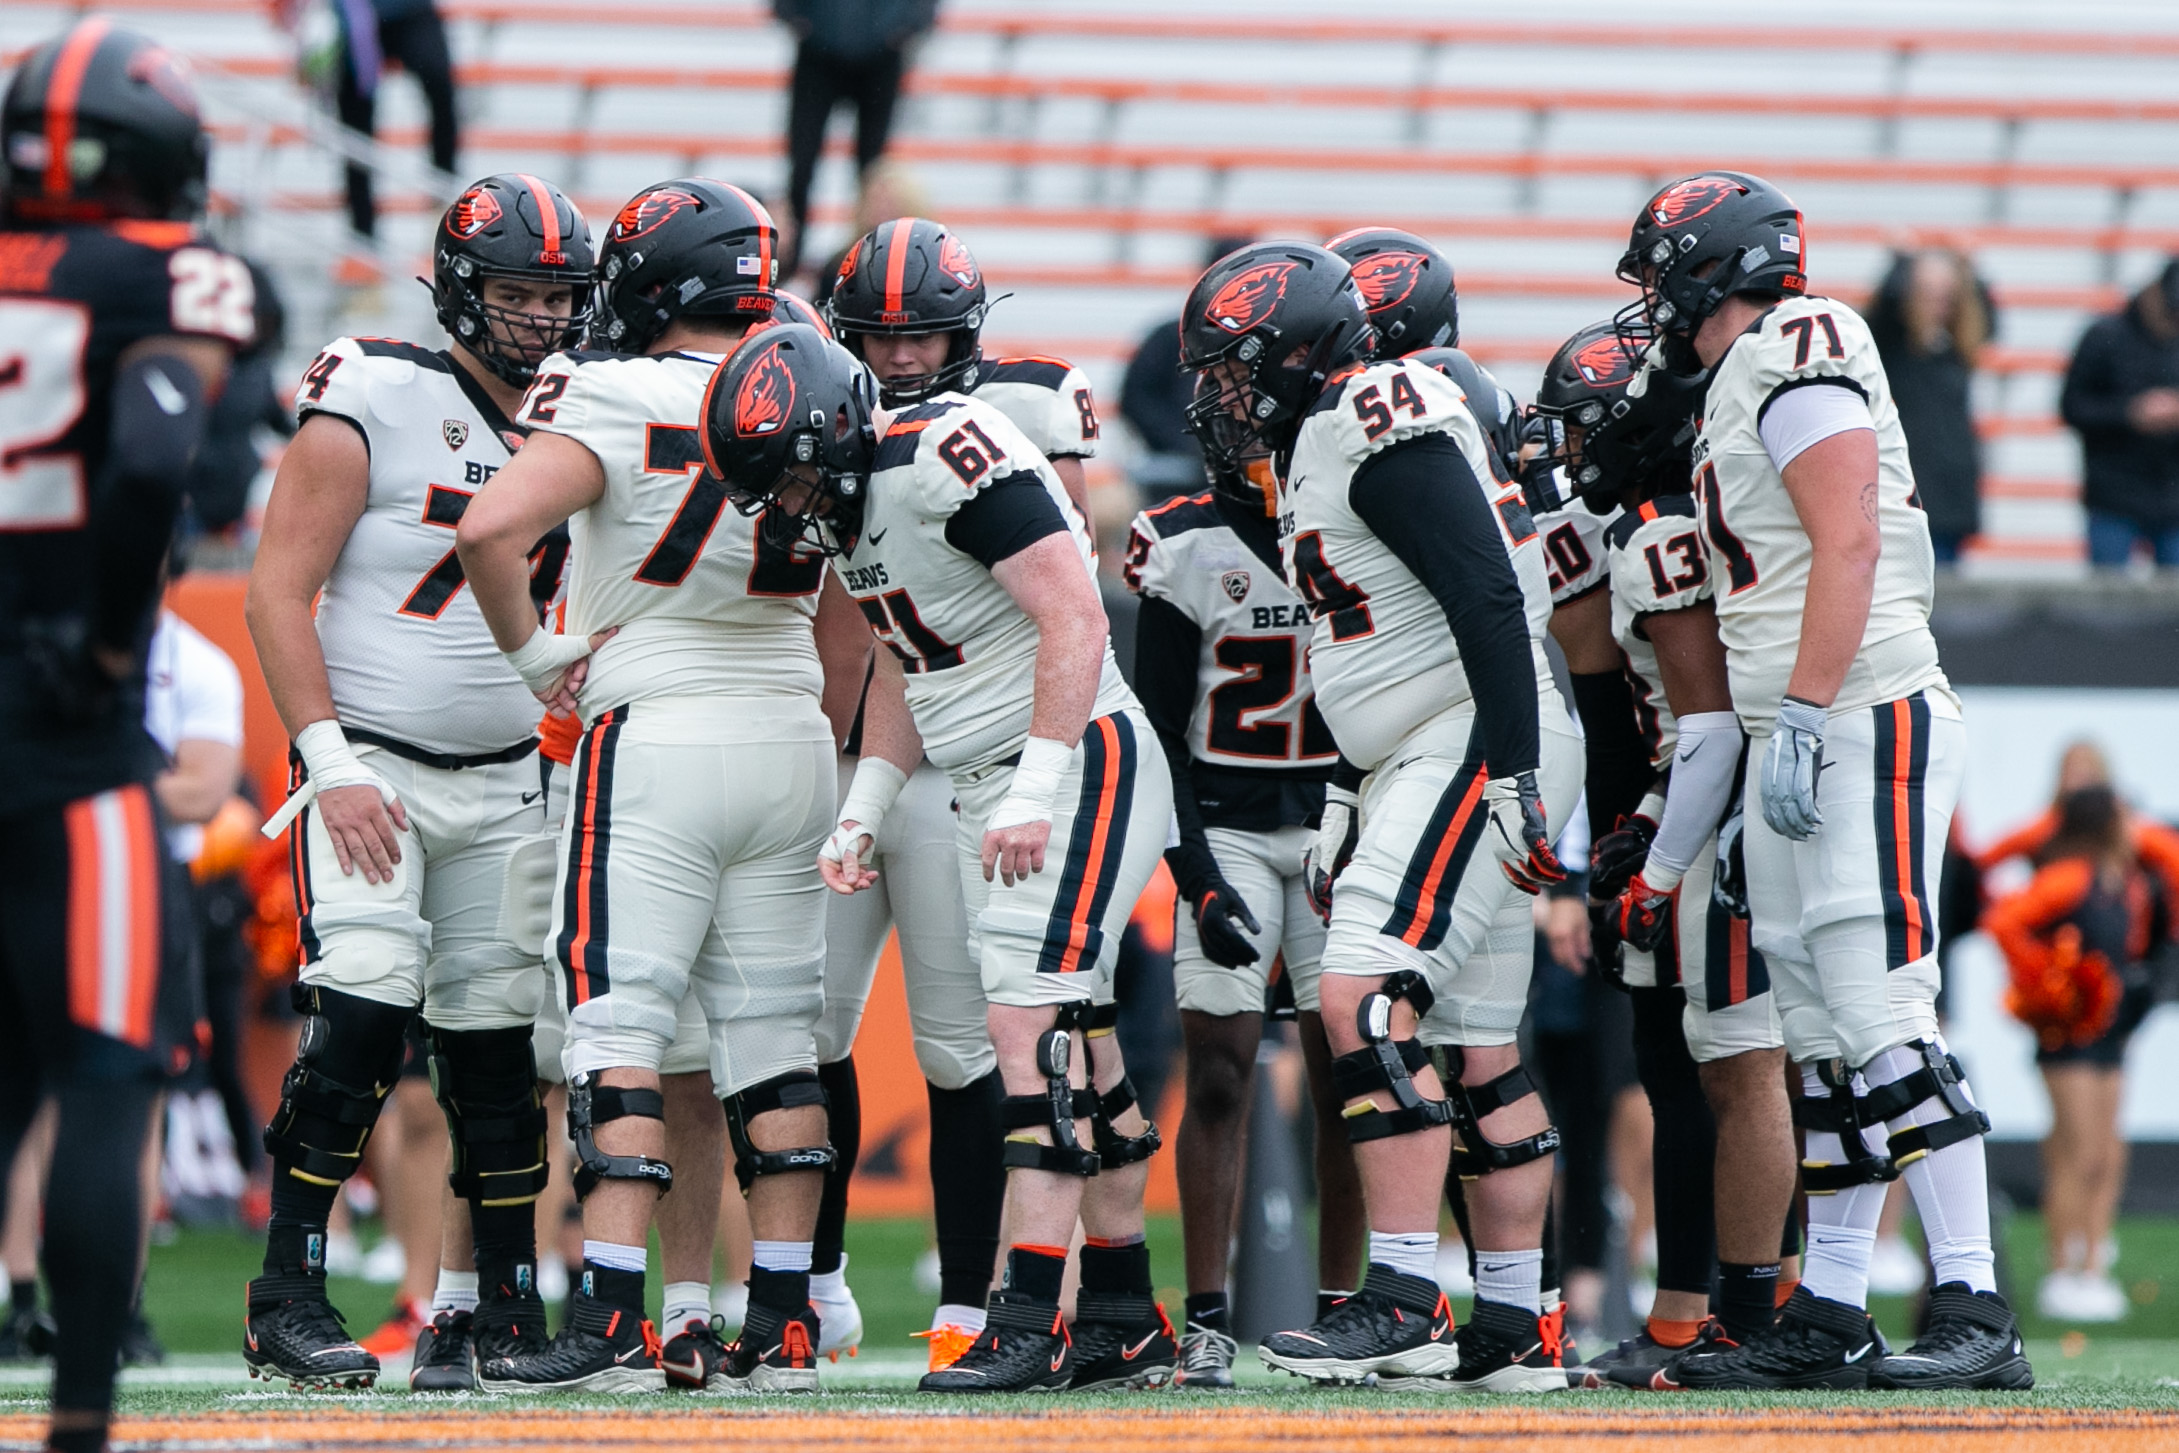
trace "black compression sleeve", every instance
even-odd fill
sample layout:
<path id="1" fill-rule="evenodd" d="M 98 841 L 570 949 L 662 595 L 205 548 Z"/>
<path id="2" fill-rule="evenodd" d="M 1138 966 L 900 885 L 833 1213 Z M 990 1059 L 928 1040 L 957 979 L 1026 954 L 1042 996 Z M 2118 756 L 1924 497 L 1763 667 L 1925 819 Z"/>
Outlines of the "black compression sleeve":
<path id="1" fill-rule="evenodd" d="M 989 568 L 1051 534 L 1066 532 L 1069 525 L 1038 475 L 1024 470 L 993 481 L 963 504 L 945 524 L 947 543 Z"/>
<path id="2" fill-rule="evenodd" d="M 1168 865 L 1181 894 L 1193 902 L 1205 875 L 1216 871 L 1193 784 L 1193 760 L 1187 741 L 1199 671 L 1201 628 L 1168 600 L 1144 595 L 1136 620 L 1134 688 L 1166 754 L 1172 783 L 1176 824 L 1180 843 L 1166 851 Z"/>
<path id="3" fill-rule="evenodd" d="M 1336 759 L 1329 781 L 1330 786 L 1358 793 L 1367 774 L 1342 754 Z"/>
<path id="4" fill-rule="evenodd" d="M 1495 514 L 1463 453 L 1449 436 L 1433 433 L 1402 441 L 1369 458 L 1356 472 L 1349 489 L 1350 505 L 1387 548 L 1422 582 L 1444 611 L 1467 676 L 1490 774 L 1500 778 L 1536 769 L 1539 762 L 1539 701 L 1524 599 Z"/>
<path id="5" fill-rule="evenodd" d="M 115 379 L 107 465 L 94 487 L 89 516 L 98 569 L 93 637 L 97 644 L 116 650 L 132 650 L 157 590 L 160 562 L 169 544 L 187 471 L 202 441 L 207 414 L 203 385 L 194 368 L 181 358 L 153 354 L 131 362 Z"/>
<path id="6" fill-rule="evenodd" d="M 1655 779 L 1649 744 L 1642 734 L 1629 681 L 1623 669 L 1603 673 L 1575 674 L 1570 677 L 1575 707 L 1586 736 L 1586 797 L 1592 841 L 1613 830 L 1622 815 L 1633 812 Z"/>

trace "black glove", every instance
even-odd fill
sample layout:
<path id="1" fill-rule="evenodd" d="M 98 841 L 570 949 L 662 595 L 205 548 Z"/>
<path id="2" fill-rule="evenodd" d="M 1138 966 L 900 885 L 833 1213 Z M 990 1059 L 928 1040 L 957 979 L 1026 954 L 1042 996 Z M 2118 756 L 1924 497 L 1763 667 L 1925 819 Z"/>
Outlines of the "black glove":
<path id="1" fill-rule="evenodd" d="M 1223 878 L 1214 875 L 1203 883 L 1193 898 L 1199 941 L 1206 958 L 1224 967 L 1237 968 L 1257 961 L 1261 952 L 1236 926 L 1236 919 L 1252 934 L 1261 932 L 1261 927 L 1244 900 Z"/>
<path id="2" fill-rule="evenodd" d="M 1568 875 L 1555 854 L 1535 772 L 1527 771 L 1487 782 L 1484 795 L 1492 824 L 1515 860 L 1500 864 L 1508 879 L 1524 892 L 1536 896 L 1548 885 L 1564 881 Z"/>
<path id="3" fill-rule="evenodd" d="M 1599 838 L 1592 848 L 1589 893 L 1592 902 L 1609 903 L 1618 898 L 1632 879 L 1644 866 L 1658 829 L 1657 823 L 1643 815 L 1623 815 L 1613 831 Z"/>
<path id="4" fill-rule="evenodd" d="M 1587 906 L 1591 928 L 1591 956 L 1603 981 L 1622 993 L 1630 989 L 1625 981 L 1621 942 L 1618 931 L 1616 902 L 1598 903 L 1591 901 Z"/>

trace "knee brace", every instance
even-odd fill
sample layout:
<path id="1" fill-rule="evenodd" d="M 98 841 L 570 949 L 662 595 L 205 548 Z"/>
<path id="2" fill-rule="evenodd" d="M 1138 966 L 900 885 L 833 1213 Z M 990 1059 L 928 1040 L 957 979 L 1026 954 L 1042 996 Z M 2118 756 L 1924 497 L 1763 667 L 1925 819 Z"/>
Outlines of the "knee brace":
<path id="1" fill-rule="evenodd" d="M 262 1137 L 265 1151 L 303 1180 L 337 1186 L 355 1173 L 386 1097 L 399 1074 L 404 1053 L 403 1035 L 416 1007 L 384 1004 L 320 986 L 296 985 L 292 1002 L 304 1018 L 296 1059 L 283 1081 L 281 1101 Z"/>
<path id="2" fill-rule="evenodd" d="M 530 1029 L 452 1030 L 426 1024 L 432 1089 L 448 1121 L 452 1151 L 448 1183 L 456 1196 L 485 1205 L 518 1205 L 533 1202 L 549 1182 L 545 1111 L 538 1092 Z"/>
<path id="3" fill-rule="evenodd" d="M 836 1153 L 830 1144 L 775 1151 L 760 1150 L 749 1135 L 749 1125 L 757 1116 L 776 1110 L 809 1106 L 826 1107 L 830 1101 L 814 1069 L 789 1072 L 735 1093 L 724 1100 L 729 1133 L 736 1157 L 734 1168 L 736 1178 L 745 1196 L 759 1176 L 803 1172 L 825 1172 L 836 1163 Z"/>
<path id="4" fill-rule="evenodd" d="M 602 1180 L 633 1180 L 651 1183 L 661 1197 L 672 1190 L 673 1174 L 670 1164 L 641 1155 L 610 1155 L 599 1150 L 593 1137 L 596 1127 L 622 1118 L 635 1117 L 664 1121 L 664 1100 L 659 1090 L 598 1085 L 593 1074 L 577 1073 L 568 1083 L 568 1126 L 579 1164 L 572 1182 L 578 1201 L 586 1198 Z"/>
<path id="5" fill-rule="evenodd" d="M 1855 1096 L 1850 1090 L 1851 1076 L 1836 1060 L 1818 1064 L 1818 1076 L 1832 1093 L 1828 1099 L 1800 1098 L 1794 1102 L 1796 1123 L 1807 1128 L 1839 1134 L 1848 1159 L 1841 1165 L 1805 1160 L 1802 1167 L 1803 1188 L 1811 1195 L 1831 1194 L 1851 1186 L 1892 1181 L 1913 1161 L 1991 1130 L 1989 1118 L 1967 1098 L 1958 1059 L 1929 1041 L 1911 1041 L 1908 1046 L 1924 1060 L 1922 1066 L 1904 1077 Z M 1889 1132 L 1884 1153 L 1869 1152 L 1861 1131 L 1885 1125 L 1931 1099 L 1942 1102 L 1949 1114 L 1942 1120 Z"/>
<path id="6" fill-rule="evenodd" d="M 1124 1075 L 1109 1091 L 1093 1094 L 1090 1115 L 1095 1145 L 1103 1169 L 1116 1170 L 1148 1159 L 1163 1146 L 1159 1128 L 1145 1116 L 1145 1131 L 1134 1137 L 1120 1135 L 1111 1122 L 1139 1102 L 1130 1078 Z M 1085 1043 L 1116 1033 L 1119 1009 L 1117 1003 L 1079 1006 L 1077 1016 L 1085 1033 Z M 1094 1080 L 1094 1059 L 1091 1067 Z"/>
<path id="7" fill-rule="evenodd" d="M 1812 1196 L 1830 1195 L 1856 1186 L 1888 1182 L 1898 1178 L 1899 1166 L 1887 1155 L 1869 1151 L 1862 1131 L 1880 1123 L 1863 1097 L 1853 1094 L 1852 1075 L 1839 1060 L 1825 1060 L 1816 1065 L 1817 1076 L 1831 1093 L 1822 1099 L 1804 1095 L 1792 1101 L 1794 1123 L 1805 1130 L 1833 1133 L 1840 1139 L 1846 1158 L 1842 1164 L 1803 1158 L 1801 1169 L 1803 1191 Z"/>
<path id="8" fill-rule="evenodd" d="M 1562 1140 L 1555 1126 L 1547 1126 L 1541 1131 L 1513 1142 L 1500 1143 L 1489 1140 L 1480 1129 L 1480 1119 L 1537 1092 L 1525 1066 L 1519 1065 L 1479 1085 L 1464 1085 L 1460 1081 L 1465 1059 L 1458 1047 L 1446 1047 L 1442 1076 L 1447 1086 L 1451 1119 L 1456 1131 L 1452 1155 L 1452 1169 L 1464 1181 L 1529 1164 L 1559 1150 Z"/>
<path id="9" fill-rule="evenodd" d="M 1082 1148 L 1075 1130 L 1076 1118 L 1096 1118 L 1099 1106 L 1094 1091 L 1073 1089 L 1068 1081 L 1072 1049 L 1070 1031 L 1081 1017 L 1072 1006 L 1062 1007 L 1056 1026 L 1039 1038 L 1036 1051 L 1037 1068 L 1047 1084 L 1043 1095 L 1007 1096 L 1000 1103 L 1000 1120 L 1007 1134 L 1002 1162 L 1007 1169 L 1024 1168 L 1085 1177 L 1097 1175 L 1103 1161 L 1097 1151 Z M 1010 1133 L 1040 1126 L 1050 1128 L 1054 1140 L 1049 1145 L 1030 1136 Z"/>
<path id="10" fill-rule="evenodd" d="M 1342 1121 L 1349 1141 L 1354 1144 L 1418 1132 L 1452 1123 L 1453 1113 L 1450 1101 L 1425 1099 L 1414 1087 L 1412 1073 L 1431 1063 L 1429 1051 L 1413 1038 L 1395 1041 L 1390 1036 L 1392 1005 L 1405 999 L 1420 1017 L 1429 1013 L 1435 997 L 1420 974 L 1408 969 L 1388 976 L 1379 990 L 1364 997 L 1357 1009 L 1357 1031 L 1365 1047 L 1332 1060 L 1334 1090 L 1344 1100 L 1356 1100 L 1380 1090 L 1389 1091 L 1396 1107 L 1388 1112 L 1367 1101 L 1345 1109 Z"/>

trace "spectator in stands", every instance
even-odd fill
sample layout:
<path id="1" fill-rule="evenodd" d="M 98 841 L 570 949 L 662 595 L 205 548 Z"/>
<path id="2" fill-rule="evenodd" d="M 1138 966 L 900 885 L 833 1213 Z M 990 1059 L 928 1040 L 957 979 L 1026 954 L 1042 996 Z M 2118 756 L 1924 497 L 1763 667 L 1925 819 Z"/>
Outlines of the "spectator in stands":
<path id="1" fill-rule="evenodd" d="M 1897 253 L 1866 314 L 1907 438 L 1913 470 L 1940 565 L 1957 562 L 1962 543 L 1980 528 L 1981 449 L 1971 409 L 1971 384 L 1979 353 L 1994 331 L 1995 312 L 1988 290 L 1966 255 L 1948 247 Z"/>
<path id="2" fill-rule="evenodd" d="M 1120 415 L 1132 426 L 1143 447 L 1131 464 L 1131 477 L 1146 504 L 1177 494 L 1193 493 L 1206 487 L 1201 452 L 1185 425 L 1185 412 L 1194 392 L 1193 376 L 1180 373 L 1180 349 L 1177 316 L 1150 329 L 1134 354 L 1124 375 L 1120 403 Z M 1209 243 L 1203 261 L 1206 267 L 1255 240 L 1248 235 L 1215 236 Z"/>
<path id="3" fill-rule="evenodd" d="M 2157 279 L 2139 291 L 2122 310 L 2095 322 L 2081 339 L 2067 373 L 2059 407 L 2065 420 L 2081 437 L 2090 562 L 2098 567 L 2125 567 L 2139 542 L 2148 544 L 2159 567 L 2179 566 L 2179 257 L 2173 257 Z"/>
<path id="4" fill-rule="evenodd" d="M 397 61 L 421 85 L 430 113 L 430 154 L 434 166 L 449 173 L 456 167 L 459 139 L 456 90 L 445 27 L 434 0 L 336 0 L 343 36 L 343 55 L 338 74 L 337 113 L 344 126 L 375 136 L 377 94 L 388 61 Z M 351 163 L 345 169 L 351 229 L 359 246 L 368 251 L 375 241 L 376 210 L 370 169 Z M 378 282 L 375 264 L 366 256 L 345 259 L 341 282 Z"/>
<path id="5" fill-rule="evenodd" d="M 799 42 L 790 87 L 788 127 L 789 177 L 788 218 L 782 241 L 781 279 L 791 278 L 798 268 L 807 227 L 810 195 L 831 115 L 844 102 L 856 108 L 856 160 L 859 178 L 867 178 L 886 150 L 895 106 L 907 65 L 906 50 L 935 23 L 938 0 L 773 0 L 774 13 L 793 30 Z"/>

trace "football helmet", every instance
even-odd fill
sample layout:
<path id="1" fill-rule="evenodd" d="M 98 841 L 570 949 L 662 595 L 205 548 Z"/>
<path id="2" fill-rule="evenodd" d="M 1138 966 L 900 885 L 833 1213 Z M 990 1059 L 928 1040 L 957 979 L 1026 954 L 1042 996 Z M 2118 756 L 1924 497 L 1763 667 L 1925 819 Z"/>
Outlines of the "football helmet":
<path id="1" fill-rule="evenodd" d="M 904 218 L 882 223 L 846 250 L 825 309 L 835 335 L 859 359 L 862 355 L 861 334 L 922 335 L 947 332 L 953 340 L 943 363 L 931 373 L 884 381 L 880 387 L 885 407 L 898 408 L 942 392 L 960 389 L 981 359 L 980 330 L 989 308 L 983 275 L 965 244 L 941 224 L 921 218 Z"/>
<path id="2" fill-rule="evenodd" d="M 1517 476 L 1520 465 L 1522 410 L 1512 395 L 1485 369 L 1461 349 L 1450 347 L 1431 347 L 1408 354 L 1409 359 L 1444 374 L 1463 390 L 1469 411 L 1481 429 L 1500 482 L 1512 482 Z"/>
<path id="3" fill-rule="evenodd" d="M 1399 357 L 1424 349 L 1458 345 L 1457 291 L 1451 262 L 1439 249 L 1417 235 L 1387 227 L 1365 227 L 1344 232 L 1328 240 L 1325 246 L 1348 262 L 1378 337 L 1373 357 L 1380 359 Z"/>
<path id="4" fill-rule="evenodd" d="M 776 324 L 752 333 L 714 374 L 702 403 L 702 446 L 707 472 L 724 482 L 728 501 L 744 516 L 763 515 L 765 527 L 779 543 L 809 542 L 830 555 L 859 535 L 866 491 L 877 448 L 875 384 L 866 368 L 841 346 L 806 324 Z M 821 520 L 828 528 L 822 533 L 810 527 Z"/>
<path id="5" fill-rule="evenodd" d="M 643 353 L 670 324 L 684 316 L 725 316 L 751 322 L 771 316 L 778 263 L 778 230 L 763 205 L 739 187 L 703 178 L 682 178 L 647 187 L 630 200 L 617 215 L 599 252 L 598 304 L 592 324 L 592 343 L 620 352 Z"/>
<path id="6" fill-rule="evenodd" d="M 1589 498 L 1600 513 L 1610 507 L 1605 501 L 1636 487 L 1651 493 L 1653 485 L 1685 491 L 1692 444 L 1708 375 L 1679 373 L 1644 364 L 1644 348 L 1629 343 L 1618 320 L 1588 324 L 1561 346 L 1547 367 L 1530 414 L 1544 425 L 1541 432 L 1548 462 L 1563 470 L 1569 495 Z"/>
<path id="7" fill-rule="evenodd" d="M 1259 510 L 1267 516 L 1274 514 L 1277 486 L 1268 456 L 1259 447 L 1232 458 L 1202 440 L 1206 475 L 1213 491 L 1226 496 L 1252 510 Z M 1200 438 L 1203 418 L 1218 418 L 1217 401 L 1221 386 L 1208 375 L 1199 375 L 1185 427 Z"/>
<path id="8" fill-rule="evenodd" d="M 1239 468 L 1252 438 L 1277 453 L 1290 447 L 1304 413 L 1336 372 L 1367 357 L 1374 337 L 1360 291 L 1345 260 L 1327 249 L 1300 243 L 1266 243 L 1244 248 L 1211 265 L 1190 290 L 1180 321 L 1181 369 L 1201 373 L 1231 359 L 1241 367 L 1241 378 L 1195 398 L 1187 413 L 1205 452 Z"/>
<path id="9" fill-rule="evenodd" d="M 834 335 L 817 306 L 785 288 L 774 289 L 774 306 L 767 325 L 799 324 L 811 327 L 830 340 Z"/>
<path id="10" fill-rule="evenodd" d="M 437 320 L 455 340 L 508 385 L 526 389 L 546 356 L 578 345 L 589 322 L 594 282 L 594 256 L 588 226 L 578 209 L 556 187 L 530 174 L 505 173 L 489 176 L 471 185 L 448 207 L 435 234 L 431 286 Z M 573 310 L 565 320 L 487 305 L 481 285 L 493 277 L 566 284 L 574 290 Z"/>
<path id="11" fill-rule="evenodd" d="M 149 38 L 94 15 L 28 53 L 18 66 L 0 105 L 0 214 L 18 222 L 39 223 L 118 219 L 195 220 L 205 208 L 209 145 L 192 82 L 173 56 Z"/>
<path id="12" fill-rule="evenodd" d="M 1621 313 L 1622 328 L 1633 334 L 1635 322 L 1646 319 L 1647 328 L 1675 339 L 1688 339 L 1731 295 L 1753 291 L 1798 295 L 1806 290 L 1804 237 L 1801 212 L 1781 190 L 1757 177 L 1737 172 L 1704 172 L 1670 184 L 1645 203 L 1632 228 L 1628 248 L 1618 264 L 1618 276 L 1644 289 L 1641 301 Z"/>

